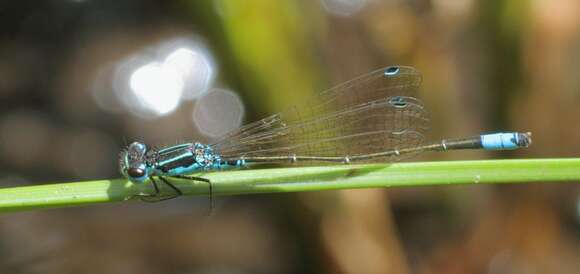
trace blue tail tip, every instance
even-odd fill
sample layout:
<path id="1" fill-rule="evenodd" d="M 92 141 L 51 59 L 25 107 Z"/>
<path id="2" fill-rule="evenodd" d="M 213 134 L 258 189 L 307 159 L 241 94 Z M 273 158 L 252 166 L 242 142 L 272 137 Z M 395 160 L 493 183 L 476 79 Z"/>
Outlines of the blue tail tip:
<path id="1" fill-rule="evenodd" d="M 532 142 L 530 132 L 525 133 L 513 132 L 509 132 L 505 133 L 500 133 L 486 134 L 481 136 L 482 147 L 487 150 L 511 150 L 530 146 Z"/>

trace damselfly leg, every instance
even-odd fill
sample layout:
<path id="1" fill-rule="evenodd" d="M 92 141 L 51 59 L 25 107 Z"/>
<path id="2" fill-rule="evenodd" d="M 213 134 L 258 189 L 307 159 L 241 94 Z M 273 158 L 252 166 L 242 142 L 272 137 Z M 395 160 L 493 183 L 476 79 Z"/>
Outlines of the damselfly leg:
<path id="1" fill-rule="evenodd" d="M 172 199 L 182 195 L 183 194 L 181 190 L 171 183 L 164 177 L 158 176 L 159 181 L 160 180 L 172 189 L 173 194 L 167 195 L 162 194 L 160 188 L 156 179 L 152 175 L 149 179 L 154 188 L 154 193 L 142 193 L 131 196 L 137 198 L 145 202 L 157 202 Z"/>
<path id="2" fill-rule="evenodd" d="M 154 188 L 154 193 L 144 193 L 133 195 L 132 197 L 138 198 L 146 202 L 157 202 L 172 199 L 182 195 L 184 193 L 164 176 L 155 176 L 160 180 L 167 186 L 173 190 L 173 194 L 167 195 L 162 194 L 161 190 L 155 177 L 152 176 L 149 178 Z M 208 184 L 209 188 L 210 209 L 213 209 L 213 186 L 210 180 L 205 178 L 193 176 L 181 175 L 177 175 L 173 176 L 166 176 L 173 179 L 182 179 L 194 181 L 198 181 L 203 182 Z"/>
<path id="3" fill-rule="evenodd" d="M 209 188 L 209 194 L 210 206 L 210 210 L 213 209 L 214 204 L 213 201 L 213 186 L 210 180 L 205 178 L 193 176 L 185 175 L 177 175 L 169 177 L 179 179 L 184 179 L 194 181 L 198 181 L 207 183 Z"/>

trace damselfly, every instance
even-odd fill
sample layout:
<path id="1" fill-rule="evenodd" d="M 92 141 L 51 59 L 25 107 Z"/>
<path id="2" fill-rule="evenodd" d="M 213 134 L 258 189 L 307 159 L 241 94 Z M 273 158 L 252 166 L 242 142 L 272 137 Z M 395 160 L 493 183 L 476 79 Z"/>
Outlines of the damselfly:
<path id="1" fill-rule="evenodd" d="M 443 151 L 460 149 L 510 150 L 531 145 L 531 134 L 514 132 L 486 134 L 474 137 L 439 141 L 431 143 L 424 141 L 429 125 L 429 117 L 424 105 L 415 95 L 421 81 L 420 73 L 412 67 L 393 66 L 371 72 L 320 93 L 312 102 L 243 126 L 209 144 L 194 142 L 157 149 L 139 142 L 132 143 L 120 155 L 119 167 L 122 174 L 135 184 L 150 180 L 156 193 L 141 195 L 143 200 L 162 200 L 176 197 L 182 194 L 181 190 L 171 183 L 167 178 L 189 179 L 206 182 L 209 186 L 209 193 L 212 198 L 212 185 L 209 180 L 191 175 L 200 172 L 236 168 L 267 163 L 309 164 L 394 161 L 426 151 Z M 162 195 L 157 179 L 169 186 L 175 192 L 170 195 Z"/>

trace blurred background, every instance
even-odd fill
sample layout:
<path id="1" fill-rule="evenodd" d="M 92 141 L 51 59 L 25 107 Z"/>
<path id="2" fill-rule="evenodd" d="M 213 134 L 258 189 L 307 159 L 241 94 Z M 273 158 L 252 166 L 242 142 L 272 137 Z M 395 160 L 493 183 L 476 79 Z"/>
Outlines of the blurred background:
<path id="1" fill-rule="evenodd" d="M 129 141 L 138 140 L 159 145 L 195 140 L 206 142 L 234 128 L 290 106 L 294 101 L 375 69 L 394 64 L 414 66 L 423 72 L 421 97 L 432 113 L 432 139 L 468 136 L 490 131 L 513 130 L 533 132 L 534 146 L 511 153 L 468 152 L 432 153 L 413 160 L 568 157 L 580 155 L 580 107 L 580 2 L 575 0 L 534 1 L 466 0 L 336 0 L 160 1 L 29 0 L 0 2 L 0 182 L 2 187 L 118 177 L 117 154 Z M 0 217 L 0 271 L 6 273 L 518 273 L 579 273 L 580 259 L 580 189 L 577 184 L 466 186 L 358 190 L 217 198 L 214 213 L 208 218 L 208 199 L 187 197 L 154 204 L 135 202 L 9 214 Z"/>

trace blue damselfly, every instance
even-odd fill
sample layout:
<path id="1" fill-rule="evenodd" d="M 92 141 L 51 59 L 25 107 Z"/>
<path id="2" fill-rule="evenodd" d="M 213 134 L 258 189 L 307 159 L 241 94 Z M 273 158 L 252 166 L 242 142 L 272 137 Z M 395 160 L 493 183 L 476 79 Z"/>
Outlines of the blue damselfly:
<path id="1" fill-rule="evenodd" d="M 485 134 L 473 137 L 438 141 L 430 143 L 424 139 L 429 127 L 429 116 L 422 102 L 417 98 L 416 93 L 421 81 L 420 73 L 412 67 L 392 66 L 369 73 L 322 92 L 309 103 L 243 126 L 209 144 L 194 142 L 157 149 L 139 142 L 132 143 L 121 153 L 119 165 L 121 173 L 135 184 L 150 180 L 155 190 L 154 194 L 141 195 L 142 199 L 162 200 L 172 198 L 183 193 L 166 178 L 190 179 L 206 182 L 209 186 L 210 199 L 212 194 L 212 185 L 209 180 L 191 175 L 200 172 L 236 168 L 268 163 L 308 164 L 395 161 L 426 151 L 443 151 L 461 149 L 509 150 L 530 146 L 532 134 L 514 132 Z M 173 189 L 174 193 L 166 196 L 160 194 L 157 178 Z"/>

